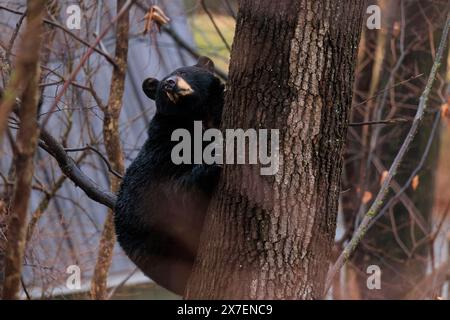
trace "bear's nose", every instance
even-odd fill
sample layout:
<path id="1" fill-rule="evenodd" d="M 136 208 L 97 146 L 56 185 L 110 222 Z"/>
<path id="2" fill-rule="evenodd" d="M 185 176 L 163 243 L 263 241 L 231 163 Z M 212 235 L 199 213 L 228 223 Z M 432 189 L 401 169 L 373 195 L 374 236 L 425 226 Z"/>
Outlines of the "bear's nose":
<path id="1" fill-rule="evenodd" d="M 166 79 L 164 83 L 164 89 L 169 91 L 173 91 L 175 89 L 177 82 L 175 77 L 171 77 L 167 79 Z"/>

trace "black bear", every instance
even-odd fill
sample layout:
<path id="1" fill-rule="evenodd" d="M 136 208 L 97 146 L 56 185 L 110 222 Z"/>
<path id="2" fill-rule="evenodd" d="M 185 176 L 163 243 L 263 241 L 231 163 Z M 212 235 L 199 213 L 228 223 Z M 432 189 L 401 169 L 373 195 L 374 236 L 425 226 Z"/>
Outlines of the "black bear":
<path id="1" fill-rule="evenodd" d="M 174 129 L 185 128 L 193 135 L 194 121 L 202 121 L 205 127 L 219 127 L 223 105 L 224 86 L 214 74 L 214 64 L 208 57 L 201 57 L 196 65 L 178 69 L 160 81 L 153 78 L 146 79 L 142 85 L 144 93 L 156 103 L 156 113 L 148 128 L 148 138 L 137 156 L 127 170 L 120 189 L 115 209 L 115 224 L 118 242 L 132 261 L 149 277 L 160 285 L 182 296 L 196 255 L 199 238 L 211 194 L 217 183 L 220 172 L 219 166 L 202 164 L 174 164 L 171 158 L 172 148 L 178 143 L 170 140 Z"/>

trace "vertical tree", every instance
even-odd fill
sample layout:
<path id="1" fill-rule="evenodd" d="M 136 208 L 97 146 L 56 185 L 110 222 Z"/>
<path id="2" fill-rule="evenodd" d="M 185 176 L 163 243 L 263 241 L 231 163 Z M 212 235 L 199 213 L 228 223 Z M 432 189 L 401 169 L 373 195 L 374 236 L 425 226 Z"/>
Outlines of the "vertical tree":
<path id="1" fill-rule="evenodd" d="M 124 172 L 124 159 L 121 146 L 119 126 L 119 119 L 122 106 L 125 83 L 127 65 L 129 21 L 129 8 L 118 20 L 117 25 L 117 35 L 115 59 L 117 65 L 113 70 L 108 103 L 103 109 L 104 114 L 103 129 L 104 142 L 107 156 L 113 170 L 122 173 Z M 105 299 L 107 296 L 107 277 L 109 268 L 111 264 L 115 240 L 115 235 L 113 217 L 113 212 L 110 210 L 104 224 L 104 226 L 99 246 L 98 255 L 91 286 L 91 295 L 93 299 Z M 117 176 L 110 174 L 111 191 L 115 193 L 118 192 L 121 180 Z M 126 0 L 117 0 L 117 14 L 119 15 L 125 6 L 127 2 Z"/>
<path id="2" fill-rule="evenodd" d="M 187 298 L 315 299 L 321 298 L 334 234 L 342 164 L 342 152 L 347 129 L 348 116 L 351 102 L 354 67 L 365 1 L 352 0 L 345 4 L 333 0 L 269 1 L 242 0 L 240 4 L 233 47 L 223 120 L 223 128 L 263 128 L 280 130 L 280 169 L 274 176 L 262 176 L 257 165 L 226 165 L 218 189 L 213 198 L 207 215 L 197 260 L 186 291 Z"/>
<path id="3" fill-rule="evenodd" d="M 31 190 L 31 186 L 34 169 L 33 159 L 35 154 L 39 132 L 37 121 L 38 104 L 39 56 L 42 40 L 42 18 L 45 7 L 45 0 L 36 1 L 28 0 L 27 5 L 27 25 L 22 42 L 21 50 L 17 57 L 15 70 L 12 72 L 9 86 L 4 95 L 2 106 L 6 110 L 8 105 L 12 106 L 11 101 L 15 101 L 17 93 L 21 90 L 22 106 L 18 113 L 20 122 L 14 146 L 15 160 L 15 178 L 14 190 L 11 202 L 11 209 L 8 217 L 7 242 L 5 258 L 4 285 L 2 295 L 3 299 L 16 299 L 19 291 L 22 267 L 26 241 L 27 211 Z M 8 112 L 3 116 L 8 117 Z"/>

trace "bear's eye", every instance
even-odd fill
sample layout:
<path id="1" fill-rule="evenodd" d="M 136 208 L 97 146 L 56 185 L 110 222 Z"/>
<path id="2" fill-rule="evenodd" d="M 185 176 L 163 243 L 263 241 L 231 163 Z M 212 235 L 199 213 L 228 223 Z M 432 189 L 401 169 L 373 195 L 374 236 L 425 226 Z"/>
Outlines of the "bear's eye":
<path id="1" fill-rule="evenodd" d="M 179 72 L 178 75 L 181 76 L 185 76 L 186 74 L 186 72 Z"/>

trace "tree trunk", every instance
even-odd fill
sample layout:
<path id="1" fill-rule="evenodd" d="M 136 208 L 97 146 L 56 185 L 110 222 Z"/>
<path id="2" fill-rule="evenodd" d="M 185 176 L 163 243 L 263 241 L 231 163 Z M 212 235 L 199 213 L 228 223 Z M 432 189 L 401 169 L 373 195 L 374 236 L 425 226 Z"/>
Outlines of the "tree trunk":
<path id="1" fill-rule="evenodd" d="M 39 131 L 37 120 L 38 105 L 39 55 L 41 47 L 43 27 L 42 22 L 45 1 L 36 1 L 28 0 L 27 5 L 27 25 L 19 54 L 17 60 L 17 66 L 12 79 L 18 75 L 24 76 L 26 80 L 19 79 L 23 86 L 22 106 L 19 112 L 20 123 L 16 138 L 16 142 L 14 147 L 16 180 L 15 181 L 10 214 L 8 218 L 7 241 L 5 260 L 4 282 L 2 296 L 4 300 L 17 299 L 19 291 L 24 253 L 25 251 L 28 208 L 34 170 L 33 158 L 36 150 Z"/>
<path id="2" fill-rule="evenodd" d="M 119 119 L 122 106 L 127 67 L 129 20 L 129 9 L 118 19 L 115 61 L 118 67 L 113 70 L 108 103 L 104 110 L 103 135 L 107 156 L 113 170 L 122 174 L 124 171 L 124 161 L 120 139 L 119 124 Z M 110 209 L 106 218 L 99 245 L 98 255 L 93 278 L 91 282 L 91 297 L 94 299 L 107 299 L 107 278 L 109 269 L 112 261 L 113 251 L 115 244 L 115 234 L 112 209 Z M 119 189 L 121 180 L 117 176 L 110 174 L 111 192 L 116 193 Z M 117 14 L 121 9 L 125 4 L 127 0 L 117 0 Z"/>
<path id="3" fill-rule="evenodd" d="M 262 176 L 257 165 L 225 165 L 222 178 L 209 208 L 196 263 L 186 291 L 186 297 L 192 299 L 322 299 L 325 277 L 328 269 L 331 247 L 334 237 L 342 162 L 342 154 L 351 102 L 353 77 L 365 1 L 352 0 L 345 5 L 333 0 L 273 1 L 269 0 L 255 1 L 247 0 L 240 3 L 223 118 L 223 128 L 280 129 L 280 169 L 274 176 Z"/>

